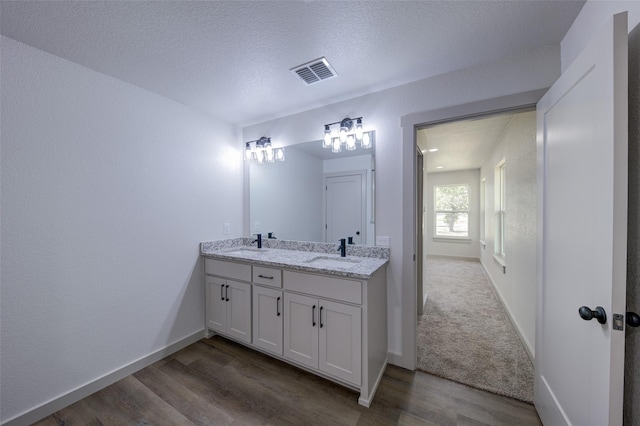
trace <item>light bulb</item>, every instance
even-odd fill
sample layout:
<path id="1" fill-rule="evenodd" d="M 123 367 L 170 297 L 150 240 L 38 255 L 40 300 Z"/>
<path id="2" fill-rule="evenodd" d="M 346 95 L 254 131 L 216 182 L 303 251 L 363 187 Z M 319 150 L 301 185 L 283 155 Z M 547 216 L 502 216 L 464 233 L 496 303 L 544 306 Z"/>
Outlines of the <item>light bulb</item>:
<path id="1" fill-rule="evenodd" d="M 275 151 L 275 157 L 276 161 L 284 161 L 285 157 L 284 152 L 284 148 L 277 148 Z"/>
<path id="2" fill-rule="evenodd" d="M 363 136 L 363 130 L 362 119 L 358 119 L 357 122 L 355 129 L 355 136 L 358 141 L 361 141 Z"/>
<path id="3" fill-rule="evenodd" d="M 245 159 L 250 161 L 252 152 L 250 143 L 246 143 L 245 148 Z"/>
<path id="4" fill-rule="evenodd" d="M 344 143 L 346 141 L 348 128 L 344 127 L 341 127 L 339 133 L 339 138 L 340 142 Z"/>
<path id="5" fill-rule="evenodd" d="M 339 139 L 335 139 L 333 140 L 332 151 L 334 153 L 340 153 L 341 151 L 341 143 Z"/>
<path id="6" fill-rule="evenodd" d="M 324 136 L 324 142 L 323 147 L 325 148 L 329 148 L 332 146 L 331 139 L 331 132 L 330 127 L 329 125 L 325 125 Z"/>
<path id="7" fill-rule="evenodd" d="M 361 147 L 364 148 L 370 148 L 371 146 L 371 141 L 369 133 L 364 133 L 363 136 L 361 143 Z"/>
<path id="8" fill-rule="evenodd" d="M 356 143 L 353 135 L 349 135 L 347 138 L 346 143 L 346 150 L 355 150 L 356 148 Z"/>
<path id="9" fill-rule="evenodd" d="M 270 141 L 269 141 L 264 144 L 264 152 L 265 160 L 269 162 L 273 162 L 274 160 L 274 154 L 272 146 Z"/>

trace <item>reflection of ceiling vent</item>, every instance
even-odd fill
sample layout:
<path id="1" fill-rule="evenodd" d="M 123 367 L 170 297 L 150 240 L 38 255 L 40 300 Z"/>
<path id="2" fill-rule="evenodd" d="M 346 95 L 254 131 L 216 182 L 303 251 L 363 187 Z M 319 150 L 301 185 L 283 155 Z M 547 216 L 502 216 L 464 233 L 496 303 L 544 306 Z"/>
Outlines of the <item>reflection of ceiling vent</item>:
<path id="1" fill-rule="evenodd" d="M 290 70 L 301 78 L 308 85 L 332 78 L 338 76 L 335 71 L 324 57 L 320 58 L 293 68 Z"/>

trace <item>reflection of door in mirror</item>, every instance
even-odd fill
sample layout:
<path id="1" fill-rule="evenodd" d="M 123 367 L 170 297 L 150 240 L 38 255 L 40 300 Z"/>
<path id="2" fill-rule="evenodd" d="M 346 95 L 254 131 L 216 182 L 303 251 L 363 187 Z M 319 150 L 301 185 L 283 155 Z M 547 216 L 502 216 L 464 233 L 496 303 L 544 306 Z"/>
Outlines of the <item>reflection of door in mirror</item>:
<path id="1" fill-rule="evenodd" d="M 366 224 L 365 220 L 366 192 L 366 170 L 359 171 L 325 174 L 325 195 L 324 199 L 325 211 L 325 242 L 336 242 L 342 238 L 352 238 L 354 244 L 361 244 L 366 241 Z"/>

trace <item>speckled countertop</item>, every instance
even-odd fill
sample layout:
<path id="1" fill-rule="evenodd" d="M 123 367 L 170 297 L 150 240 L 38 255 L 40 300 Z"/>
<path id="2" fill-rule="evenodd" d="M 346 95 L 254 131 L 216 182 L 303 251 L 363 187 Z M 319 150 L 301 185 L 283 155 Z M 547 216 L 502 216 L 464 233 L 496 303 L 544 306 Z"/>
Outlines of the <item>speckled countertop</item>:
<path id="1" fill-rule="evenodd" d="M 295 241 L 271 240 L 264 240 L 262 249 L 257 250 L 255 245 L 251 246 L 251 240 L 247 238 L 235 238 L 237 239 L 224 240 L 201 243 L 201 254 L 206 257 L 224 260 L 246 261 L 255 265 L 259 265 L 326 274 L 330 275 L 356 279 L 368 279 L 389 262 L 389 249 L 379 247 L 347 246 L 347 256 L 342 259 L 336 250 L 337 244 L 299 242 Z M 339 265 L 344 262 L 345 266 Z"/>

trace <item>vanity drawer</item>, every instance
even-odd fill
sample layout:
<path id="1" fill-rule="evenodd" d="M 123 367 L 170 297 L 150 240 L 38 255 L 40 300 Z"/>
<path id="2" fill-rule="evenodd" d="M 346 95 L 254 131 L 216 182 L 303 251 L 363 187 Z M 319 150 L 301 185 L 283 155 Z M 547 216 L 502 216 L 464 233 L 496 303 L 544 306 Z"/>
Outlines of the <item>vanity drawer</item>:
<path id="1" fill-rule="evenodd" d="M 275 287 L 282 288 L 282 270 L 278 269 L 264 267 L 258 266 L 253 266 L 253 278 L 252 282 L 255 283 Z"/>
<path id="2" fill-rule="evenodd" d="M 327 298 L 357 304 L 362 304 L 362 282 L 320 275 L 302 273 L 285 270 L 283 273 L 283 285 L 285 289 L 325 298 Z"/>
<path id="3" fill-rule="evenodd" d="M 218 260 L 216 259 L 205 259 L 205 273 L 207 274 L 220 276 L 234 279 L 236 280 L 250 282 L 251 280 L 251 265 L 239 263 Z"/>

